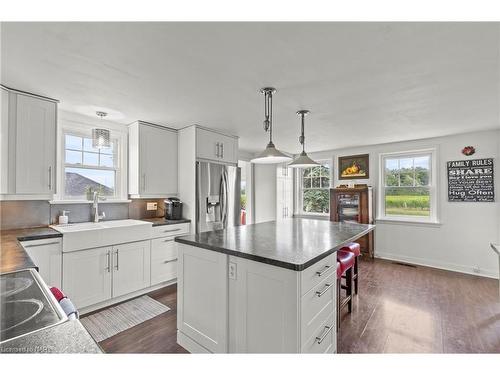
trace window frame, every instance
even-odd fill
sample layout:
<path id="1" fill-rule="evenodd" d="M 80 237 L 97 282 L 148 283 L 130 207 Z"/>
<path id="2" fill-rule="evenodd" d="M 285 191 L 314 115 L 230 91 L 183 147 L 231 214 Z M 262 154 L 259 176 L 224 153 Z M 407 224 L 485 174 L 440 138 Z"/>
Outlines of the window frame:
<path id="1" fill-rule="evenodd" d="M 326 188 L 303 188 L 302 173 L 305 168 L 295 168 L 295 189 L 296 193 L 295 206 L 297 209 L 295 214 L 302 216 L 306 216 L 329 217 L 331 212 L 325 213 L 307 212 L 303 210 L 303 196 L 304 190 L 327 190 L 329 203 L 328 204 L 330 211 L 330 190 L 332 185 L 333 171 L 333 164 L 332 160 L 328 159 L 323 159 L 321 160 L 316 160 L 319 164 L 324 165 L 328 165 L 329 171 L 329 186 Z"/>
<path id="2" fill-rule="evenodd" d="M 128 133 L 128 129 L 106 124 L 101 126 L 110 129 L 111 133 L 111 141 L 115 144 L 113 156 L 115 167 L 105 167 L 101 166 L 66 164 L 66 135 L 70 135 L 87 138 L 92 138 L 92 129 L 99 126 L 90 121 L 88 123 L 68 121 L 59 127 L 58 136 L 58 158 L 57 193 L 54 199 L 51 203 L 82 203 L 89 202 L 85 196 L 69 196 L 65 194 L 65 168 L 80 168 L 100 170 L 115 170 L 115 192 L 114 196 L 106 196 L 104 202 L 128 202 L 127 159 Z"/>
<path id="3" fill-rule="evenodd" d="M 425 149 L 413 150 L 406 151 L 383 153 L 379 155 L 379 177 L 378 211 L 377 220 L 383 221 L 404 222 L 439 224 L 438 189 L 438 175 L 437 148 L 429 148 Z M 430 156 L 429 190 L 430 200 L 430 213 L 429 217 L 409 215 L 386 215 L 385 210 L 385 191 L 388 186 L 385 186 L 386 176 L 385 163 L 387 159 L 396 159 L 421 157 L 424 156 Z"/>

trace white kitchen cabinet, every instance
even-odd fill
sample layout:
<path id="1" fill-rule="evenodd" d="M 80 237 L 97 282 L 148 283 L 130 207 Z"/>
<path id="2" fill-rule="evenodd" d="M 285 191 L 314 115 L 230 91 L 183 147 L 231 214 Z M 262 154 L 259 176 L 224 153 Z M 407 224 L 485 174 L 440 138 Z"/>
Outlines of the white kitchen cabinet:
<path id="1" fill-rule="evenodd" d="M 6 180 L 1 185 L 2 199 L 51 199 L 55 192 L 56 170 L 56 135 L 57 101 L 19 92 L 2 87 L 2 104 L 5 109 L 2 114 L 2 159 L 7 158 L 7 160 L 2 160 L 2 178 Z"/>
<path id="2" fill-rule="evenodd" d="M 190 352 L 233 353 L 336 353 L 336 271 L 333 265 L 337 263 L 335 253 L 324 258 L 302 271 L 296 271 L 184 244 L 179 244 L 178 301 L 178 343 Z"/>
<path id="3" fill-rule="evenodd" d="M 276 186 L 277 192 L 277 202 L 276 206 L 277 208 L 276 219 L 281 220 L 293 217 L 293 173 L 292 168 L 287 168 L 287 164 L 281 164 L 277 166 L 277 182 Z"/>
<path id="4" fill-rule="evenodd" d="M 227 302 L 228 294 L 227 265 L 227 255 L 182 244 L 178 244 L 179 257 L 178 278 L 178 289 L 185 292 L 178 294 L 177 328 L 181 332 L 177 339 L 180 345 L 190 350 L 190 342 L 195 341 L 205 351 L 216 353 L 226 353 L 228 349 L 227 340 L 228 316 Z"/>
<path id="5" fill-rule="evenodd" d="M 177 131 L 172 129 L 139 121 L 129 125 L 129 193 L 132 198 L 161 198 L 170 195 L 176 195 L 178 191 L 178 156 Z"/>
<path id="6" fill-rule="evenodd" d="M 229 163 L 238 163 L 238 138 L 203 128 L 197 127 L 196 132 L 196 154 L 197 158 L 207 160 Z"/>
<path id="7" fill-rule="evenodd" d="M 150 250 L 150 241 L 147 240 L 113 246 L 113 269 L 112 273 L 113 277 L 112 297 L 115 298 L 150 286 L 150 263 L 151 259 Z"/>
<path id="8" fill-rule="evenodd" d="M 229 256 L 229 267 L 235 267 L 235 278 L 229 278 L 229 353 L 295 353 L 299 351 L 299 328 L 297 324 L 299 317 L 299 302 L 296 292 L 296 287 L 298 283 L 299 273 L 289 270 L 241 258 Z"/>
<path id="9" fill-rule="evenodd" d="M 112 298 L 112 247 L 102 247 L 98 248 L 73 252 L 63 254 L 63 291 L 73 302 L 77 308 L 86 307 Z"/>
<path id="10" fill-rule="evenodd" d="M 157 284 L 177 278 L 177 264 L 178 260 L 177 249 L 177 245 L 174 240 L 174 238 L 158 238 L 151 240 L 151 285 Z"/>
<path id="11" fill-rule="evenodd" d="M 60 238 L 52 238 L 50 239 L 34 240 L 21 242 L 21 244 L 35 264 L 38 268 L 38 272 L 47 285 L 51 287 L 56 287 L 62 290 L 62 242 Z"/>

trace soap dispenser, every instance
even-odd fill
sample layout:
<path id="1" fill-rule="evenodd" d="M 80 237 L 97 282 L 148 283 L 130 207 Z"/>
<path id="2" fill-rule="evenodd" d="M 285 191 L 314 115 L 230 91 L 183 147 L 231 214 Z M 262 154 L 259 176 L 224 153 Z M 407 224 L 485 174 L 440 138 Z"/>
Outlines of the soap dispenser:
<path id="1" fill-rule="evenodd" d="M 62 213 L 63 214 L 59 216 L 58 221 L 60 225 L 68 224 L 68 217 L 67 215 L 70 211 L 63 210 Z"/>

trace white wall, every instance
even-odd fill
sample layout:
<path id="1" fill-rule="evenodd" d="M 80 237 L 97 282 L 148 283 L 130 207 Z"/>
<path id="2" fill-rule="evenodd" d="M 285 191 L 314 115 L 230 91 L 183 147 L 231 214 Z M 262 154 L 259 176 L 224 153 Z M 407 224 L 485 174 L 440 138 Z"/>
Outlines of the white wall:
<path id="1" fill-rule="evenodd" d="M 254 223 L 276 220 L 276 165 L 270 165 L 254 164 Z"/>
<path id="2" fill-rule="evenodd" d="M 311 153 L 310 156 L 316 159 L 331 159 L 333 163 L 333 187 L 339 184 L 338 178 L 337 160 L 339 156 L 370 153 L 370 179 L 356 181 L 374 186 L 376 200 L 378 195 L 379 153 L 413 150 L 434 147 L 438 148 L 438 217 L 441 224 L 437 226 L 420 224 L 394 223 L 377 223 L 375 234 L 375 253 L 377 257 L 403 261 L 462 272 L 498 277 L 498 260 L 489 247 L 489 243 L 499 241 L 500 230 L 499 175 L 500 131 L 494 130 L 421 140 Z M 447 185 L 446 162 L 452 160 L 458 160 L 467 158 L 460 152 L 465 145 L 473 145 L 476 149 L 476 154 L 470 158 L 484 158 L 491 157 L 495 159 L 495 187 L 496 203 L 453 203 L 447 201 Z M 480 272 L 474 272 L 477 267 Z"/>

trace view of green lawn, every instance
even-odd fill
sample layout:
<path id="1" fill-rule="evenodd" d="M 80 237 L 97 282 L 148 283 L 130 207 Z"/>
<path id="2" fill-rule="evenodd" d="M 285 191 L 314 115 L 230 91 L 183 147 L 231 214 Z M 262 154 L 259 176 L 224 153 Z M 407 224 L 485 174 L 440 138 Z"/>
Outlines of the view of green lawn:
<path id="1" fill-rule="evenodd" d="M 424 216 L 430 216 L 430 199 L 429 195 L 387 195 L 385 201 L 386 215 L 401 215 Z"/>

